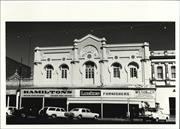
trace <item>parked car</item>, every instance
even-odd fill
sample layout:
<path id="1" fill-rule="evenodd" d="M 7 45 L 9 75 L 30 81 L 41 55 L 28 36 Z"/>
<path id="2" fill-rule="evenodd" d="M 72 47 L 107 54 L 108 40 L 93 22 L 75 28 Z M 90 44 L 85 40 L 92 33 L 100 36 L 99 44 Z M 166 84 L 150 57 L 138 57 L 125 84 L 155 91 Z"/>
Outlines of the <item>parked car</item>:
<path id="1" fill-rule="evenodd" d="M 96 119 L 100 116 L 99 115 L 98 113 L 93 113 L 89 110 L 91 109 L 83 108 L 76 108 L 72 109 L 69 113 L 64 114 L 68 117 L 71 118 L 79 118 L 77 119 L 88 118 Z"/>
<path id="2" fill-rule="evenodd" d="M 164 113 L 163 114 L 163 110 L 157 110 L 156 112 L 152 112 L 151 117 L 151 118 L 157 122 L 161 120 L 165 121 L 165 122 L 169 119 L 169 115 Z"/>
<path id="3" fill-rule="evenodd" d="M 14 112 L 16 109 L 17 108 L 13 106 L 10 106 L 6 107 L 6 116 L 12 116 Z"/>
<path id="4" fill-rule="evenodd" d="M 16 109 L 13 114 L 15 117 L 20 117 L 24 118 L 29 117 L 37 117 L 38 115 L 37 109 L 32 107 L 23 107 L 18 110 L 19 109 Z"/>
<path id="5" fill-rule="evenodd" d="M 57 118 L 66 118 L 65 114 L 66 112 L 64 108 L 58 107 L 45 107 L 39 110 L 39 115 L 43 117 L 48 117 L 55 118 L 59 117 Z"/>

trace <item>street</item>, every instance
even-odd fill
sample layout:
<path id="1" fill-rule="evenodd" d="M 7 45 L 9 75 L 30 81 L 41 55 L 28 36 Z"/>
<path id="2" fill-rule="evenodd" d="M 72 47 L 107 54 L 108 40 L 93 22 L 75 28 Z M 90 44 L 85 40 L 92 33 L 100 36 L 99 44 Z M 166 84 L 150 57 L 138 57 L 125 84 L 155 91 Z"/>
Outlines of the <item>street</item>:
<path id="1" fill-rule="evenodd" d="M 7 124 L 175 124 L 175 121 L 170 119 L 166 122 L 162 121 L 157 122 L 149 120 L 143 121 L 143 119 L 138 118 L 131 120 L 133 119 L 128 119 L 112 118 L 107 118 L 94 120 L 90 119 L 83 119 L 79 120 L 65 119 L 55 118 L 57 119 L 41 118 L 37 118 L 33 117 L 25 118 L 9 117 L 8 119 L 7 117 Z"/>

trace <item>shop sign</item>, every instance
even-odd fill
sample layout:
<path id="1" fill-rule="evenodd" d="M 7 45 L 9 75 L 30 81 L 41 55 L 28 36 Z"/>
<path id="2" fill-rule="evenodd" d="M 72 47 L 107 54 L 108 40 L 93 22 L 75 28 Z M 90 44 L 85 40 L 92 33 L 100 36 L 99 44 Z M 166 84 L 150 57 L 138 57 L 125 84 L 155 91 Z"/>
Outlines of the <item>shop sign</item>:
<path id="1" fill-rule="evenodd" d="M 102 97 L 127 97 L 127 98 L 131 97 L 135 97 L 135 91 L 131 90 L 102 90 Z"/>
<path id="2" fill-rule="evenodd" d="M 80 96 L 101 96 L 101 91 L 99 90 L 80 90 Z"/>
<path id="3" fill-rule="evenodd" d="M 16 95 L 16 90 L 6 90 L 6 95 Z"/>
<path id="4" fill-rule="evenodd" d="M 21 92 L 21 96 L 24 97 L 69 97 L 73 96 L 74 92 L 72 90 L 66 89 L 68 90 L 60 89 L 22 89 Z"/>
<path id="5" fill-rule="evenodd" d="M 155 98 L 155 91 L 153 90 L 139 90 L 137 91 L 136 92 L 136 97 L 139 98 Z"/>

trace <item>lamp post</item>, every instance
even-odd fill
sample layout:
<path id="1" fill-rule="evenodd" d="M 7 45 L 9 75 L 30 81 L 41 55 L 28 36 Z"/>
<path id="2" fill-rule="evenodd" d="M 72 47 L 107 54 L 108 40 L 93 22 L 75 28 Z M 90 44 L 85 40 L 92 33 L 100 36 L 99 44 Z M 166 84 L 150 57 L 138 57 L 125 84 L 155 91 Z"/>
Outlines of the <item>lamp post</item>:
<path id="1" fill-rule="evenodd" d="M 21 86 L 22 72 L 22 58 L 21 56 L 21 61 L 19 69 L 19 84 L 17 92 L 18 99 L 17 104 L 18 102 L 17 106 L 19 106 L 16 108 L 20 109 L 21 107 Z"/>

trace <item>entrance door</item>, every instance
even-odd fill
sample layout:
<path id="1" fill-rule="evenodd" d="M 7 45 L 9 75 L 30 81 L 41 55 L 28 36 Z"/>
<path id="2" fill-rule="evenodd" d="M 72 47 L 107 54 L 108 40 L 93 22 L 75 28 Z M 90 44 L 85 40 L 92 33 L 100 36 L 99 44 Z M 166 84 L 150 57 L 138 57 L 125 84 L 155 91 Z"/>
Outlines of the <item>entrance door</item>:
<path id="1" fill-rule="evenodd" d="M 170 115 L 174 116 L 175 114 L 176 109 L 174 108 L 176 107 L 175 102 L 175 100 L 176 102 L 175 97 L 170 97 L 169 100 L 169 104 L 170 108 L 169 106 L 170 111 Z"/>

